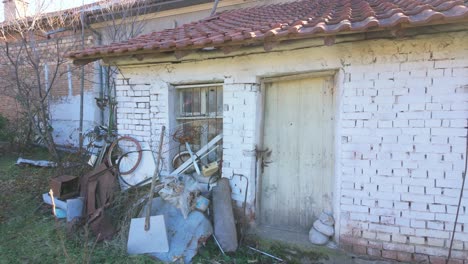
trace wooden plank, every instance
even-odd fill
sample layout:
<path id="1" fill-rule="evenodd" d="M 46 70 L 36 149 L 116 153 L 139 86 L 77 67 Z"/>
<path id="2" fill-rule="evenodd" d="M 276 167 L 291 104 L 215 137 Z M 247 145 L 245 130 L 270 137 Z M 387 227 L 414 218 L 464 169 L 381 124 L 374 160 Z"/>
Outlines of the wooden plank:
<path id="1" fill-rule="evenodd" d="M 264 170 L 261 180 L 262 184 L 260 198 L 261 203 L 260 224 L 286 229 L 309 229 L 315 219 L 322 210 L 330 210 L 332 202 L 333 172 L 333 98 L 330 77 L 325 78 L 309 78 L 295 79 L 285 78 L 275 82 L 265 84 L 264 133 L 264 148 L 268 148 L 273 151 L 269 160 L 273 161 Z"/>
<path id="2" fill-rule="evenodd" d="M 215 137 L 206 145 L 196 152 L 195 156 L 200 156 L 210 149 L 210 148 L 216 144 L 221 140 L 223 136 L 220 134 Z M 186 161 L 175 170 L 168 175 L 177 175 L 181 173 L 184 169 L 192 164 L 192 160 L 190 159 Z"/>

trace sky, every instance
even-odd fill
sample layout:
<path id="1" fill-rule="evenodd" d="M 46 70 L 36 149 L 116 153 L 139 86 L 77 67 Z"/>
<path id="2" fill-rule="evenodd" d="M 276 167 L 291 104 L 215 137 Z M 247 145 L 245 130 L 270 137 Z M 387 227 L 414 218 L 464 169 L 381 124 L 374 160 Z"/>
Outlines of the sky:
<path id="1" fill-rule="evenodd" d="M 60 10 L 74 7 L 81 6 L 83 3 L 86 4 L 97 2 L 97 0 L 28 0 L 29 4 L 29 12 L 34 13 L 35 13 L 36 7 L 40 4 L 38 3 L 43 3 L 46 8 L 45 12 L 48 12 Z M 4 11 L 3 4 L 4 3 L 0 2 L 0 22 L 4 20 Z"/>

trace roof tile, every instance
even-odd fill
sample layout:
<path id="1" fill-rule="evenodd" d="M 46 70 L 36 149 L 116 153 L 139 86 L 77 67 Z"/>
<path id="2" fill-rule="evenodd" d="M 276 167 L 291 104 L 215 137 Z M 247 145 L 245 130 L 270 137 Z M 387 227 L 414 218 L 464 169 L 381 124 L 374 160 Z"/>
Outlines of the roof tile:
<path id="1" fill-rule="evenodd" d="M 348 32 L 362 32 L 371 28 L 376 29 L 380 28 L 384 29 L 389 28 L 402 24 L 407 24 L 416 26 L 428 24 L 435 21 L 453 21 L 468 18 L 468 3 L 463 0 L 302 0 L 281 4 L 267 5 L 221 12 L 205 19 L 180 26 L 174 29 L 169 29 L 140 36 L 122 43 L 113 43 L 109 45 L 68 53 L 69 57 L 77 59 L 89 57 L 98 59 L 106 56 L 129 55 L 135 52 L 143 50 L 147 52 L 172 51 L 183 49 L 195 49 L 212 46 L 235 45 L 256 41 L 260 42 L 291 37 L 309 37 L 319 34 L 331 35 Z"/>

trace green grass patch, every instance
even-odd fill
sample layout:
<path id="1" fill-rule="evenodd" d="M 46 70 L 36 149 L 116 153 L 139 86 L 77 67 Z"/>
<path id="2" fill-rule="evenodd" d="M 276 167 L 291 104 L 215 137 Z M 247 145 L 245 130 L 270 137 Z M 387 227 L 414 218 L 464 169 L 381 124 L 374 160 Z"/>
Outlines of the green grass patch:
<path id="1" fill-rule="evenodd" d="M 147 255 L 131 256 L 126 254 L 126 236 L 128 229 L 124 224 L 113 241 L 95 243 L 95 238 L 82 226 L 73 228 L 67 225 L 65 220 L 55 220 L 51 211 L 51 206 L 42 203 L 42 194 L 49 190 L 49 179 L 62 174 L 81 175 L 79 170 L 65 172 L 55 168 L 41 168 L 29 166 L 19 166 L 15 165 L 18 156 L 31 159 L 50 159 L 46 150 L 34 148 L 27 153 L 0 156 L 0 263 L 159 263 Z M 283 259 L 288 263 L 320 263 L 328 258 L 326 253 L 321 253 L 316 250 L 310 251 L 304 250 L 288 245 L 266 241 L 257 238 L 249 237 L 241 247 L 234 253 L 223 255 L 211 237 L 205 245 L 201 247 L 198 255 L 193 259 L 193 263 L 223 264 L 228 263 L 244 263 L 248 264 L 259 263 L 278 263 L 278 261 L 249 249 L 244 245 L 249 245 Z M 132 216 L 124 213 L 135 199 L 148 192 L 148 187 L 133 191 L 121 193 L 114 199 L 114 208 L 108 212 L 115 216 L 114 220 L 124 223 L 129 221 Z"/>
<path id="2" fill-rule="evenodd" d="M 0 263 L 155 263 L 149 256 L 128 256 L 122 246 L 111 242 L 94 243 L 94 237 L 87 235 L 83 227 L 68 233 L 67 228 L 64 220 L 55 221 L 51 211 L 51 207 L 42 203 L 42 193 L 49 191 L 49 180 L 53 177 L 60 175 L 58 169 L 52 168 L 41 168 L 29 166 L 15 166 L 19 153 L 0 156 Z M 33 149 L 29 152 L 20 154 L 22 158 L 37 159 L 49 159 L 46 151 L 42 149 Z"/>

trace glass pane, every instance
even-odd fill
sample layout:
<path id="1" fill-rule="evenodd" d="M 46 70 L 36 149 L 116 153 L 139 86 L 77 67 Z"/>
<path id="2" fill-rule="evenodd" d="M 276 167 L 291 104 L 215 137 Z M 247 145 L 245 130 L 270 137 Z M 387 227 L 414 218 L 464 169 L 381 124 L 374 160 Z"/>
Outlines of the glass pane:
<path id="1" fill-rule="evenodd" d="M 222 87 L 217 87 L 217 116 L 223 116 L 223 92 Z"/>
<path id="2" fill-rule="evenodd" d="M 183 111 L 182 116 L 191 116 L 193 111 L 193 100 L 191 90 L 184 90 L 182 91 L 183 97 Z"/>
<path id="3" fill-rule="evenodd" d="M 209 90 L 208 94 L 208 98 L 207 102 L 208 104 L 207 108 L 208 110 L 209 116 L 216 116 L 217 108 L 217 87 L 210 87 Z"/>
<path id="4" fill-rule="evenodd" d="M 201 114 L 201 102 L 200 93 L 201 89 L 199 88 L 194 88 L 192 89 L 193 105 L 193 111 L 192 116 L 200 116 Z"/>

